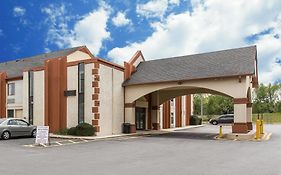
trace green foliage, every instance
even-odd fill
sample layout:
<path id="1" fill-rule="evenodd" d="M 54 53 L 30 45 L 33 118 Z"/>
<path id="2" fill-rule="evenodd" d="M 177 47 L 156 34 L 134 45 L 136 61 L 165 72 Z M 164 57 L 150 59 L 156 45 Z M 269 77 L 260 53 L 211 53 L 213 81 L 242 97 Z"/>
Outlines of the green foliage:
<path id="1" fill-rule="evenodd" d="M 80 123 L 82 124 L 78 124 L 76 127 L 76 132 L 74 133 L 78 136 L 91 136 L 95 135 L 95 129 L 91 124 L 85 123 Z"/>
<path id="2" fill-rule="evenodd" d="M 276 85 L 268 84 L 269 85 L 260 84 L 258 88 L 254 91 L 253 109 L 253 113 L 269 113 L 281 111 L 280 97 L 281 93 L 280 95 L 281 88 L 280 90 L 280 84 L 274 84 Z"/>
<path id="3" fill-rule="evenodd" d="M 80 123 L 82 124 L 78 124 L 76 127 L 72 127 L 68 129 L 67 128 L 63 129 L 60 129 L 60 130 L 55 133 L 61 135 L 65 135 L 82 136 L 91 136 L 95 135 L 95 128 L 91 125 L 87 123 Z"/>
<path id="4" fill-rule="evenodd" d="M 69 127 L 67 134 L 70 135 L 76 135 L 76 127 L 71 127 L 70 129 Z"/>
<path id="5" fill-rule="evenodd" d="M 281 123 L 281 113 L 279 112 L 277 113 L 264 113 L 263 115 L 259 114 L 253 114 L 252 119 L 254 123 L 257 119 L 259 117 L 260 119 L 263 118 L 264 122 L 268 124 Z"/>
<path id="6" fill-rule="evenodd" d="M 190 125 L 201 125 L 202 123 L 202 118 L 197 117 L 199 116 L 192 115 L 190 118 Z"/>
<path id="7" fill-rule="evenodd" d="M 68 129 L 66 128 L 62 129 L 59 129 L 59 130 L 55 132 L 55 134 L 62 135 L 67 135 L 68 133 Z"/>
<path id="8" fill-rule="evenodd" d="M 233 113 L 233 102 L 231 98 L 229 97 L 222 96 L 216 95 L 199 95 L 195 94 L 193 100 L 194 110 L 194 114 L 197 115 L 201 115 L 201 98 L 204 98 L 202 99 L 203 105 L 203 115 L 219 115 L 227 113 Z"/>

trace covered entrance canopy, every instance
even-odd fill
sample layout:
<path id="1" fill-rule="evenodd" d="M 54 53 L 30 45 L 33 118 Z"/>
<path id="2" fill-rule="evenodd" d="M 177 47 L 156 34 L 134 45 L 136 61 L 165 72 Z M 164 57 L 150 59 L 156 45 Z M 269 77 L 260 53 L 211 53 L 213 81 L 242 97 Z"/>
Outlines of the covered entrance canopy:
<path id="1" fill-rule="evenodd" d="M 223 95 L 233 98 L 234 106 L 234 123 L 232 128 L 232 132 L 237 133 L 246 133 L 252 129 L 252 103 L 251 96 L 253 88 L 258 87 L 257 56 L 256 46 L 239 48 L 213 52 L 193 55 L 145 61 L 144 57 L 140 51 L 135 54 L 129 62 L 125 62 L 125 80 L 123 84 L 125 88 L 125 122 L 131 123 L 133 127 L 135 124 L 135 118 L 136 106 L 142 105 L 147 107 L 147 128 L 159 129 L 159 106 L 166 101 L 172 98 L 179 96 L 197 93 L 207 93 Z M 138 99 L 146 99 L 146 103 L 142 100 Z"/>

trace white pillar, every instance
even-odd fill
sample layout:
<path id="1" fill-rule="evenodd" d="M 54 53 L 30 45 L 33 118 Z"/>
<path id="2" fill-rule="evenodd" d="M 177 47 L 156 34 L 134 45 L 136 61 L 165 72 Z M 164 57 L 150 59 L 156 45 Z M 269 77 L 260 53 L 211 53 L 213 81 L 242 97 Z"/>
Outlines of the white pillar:
<path id="1" fill-rule="evenodd" d="M 232 128 L 232 132 L 235 133 L 246 133 L 248 132 L 247 119 L 247 104 L 241 103 L 235 104 L 235 101 L 234 103 L 234 123 Z"/>

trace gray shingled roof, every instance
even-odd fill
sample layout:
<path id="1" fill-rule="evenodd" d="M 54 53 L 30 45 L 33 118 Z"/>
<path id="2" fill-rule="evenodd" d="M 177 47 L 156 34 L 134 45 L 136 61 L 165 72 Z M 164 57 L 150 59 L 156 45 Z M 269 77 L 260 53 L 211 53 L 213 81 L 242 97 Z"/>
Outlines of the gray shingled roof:
<path id="1" fill-rule="evenodd" d="M 44 54 L 34 56 L 26 58 L 18 59 L 11 61 L 0 63 L 0 72 L 5 72 L 7 73 L 7 77 L 10 78 L 22 76 L 22 74 L 24 70 L 36 67 L 39 67 L 44 65 L 44 61 L 48 59 L 62 57 L 70 54 L 75 51 L 79 49 L 84 46 L 78 46 L 80 47 L 68 48 L 70 49 L 61 50 Z"/>
<path id="2" fill-rule="evenodd" d="M 136 68 L 136 72 L 132 74 L 131 78 L 127 80 L 123 83 L 123 86 L 126 86 L 138 84 L 144 84 L 162 82 L 177 81 L 181 81 L 199 79 L 209 78 L 216 77 L 223 77 L 254 74 L 255 72 L 256 46 L 249 46 L 251 47 L 246 47 L 213 52 L 193 55 L 184 56 L 154 60 L 141 62 Z"/>

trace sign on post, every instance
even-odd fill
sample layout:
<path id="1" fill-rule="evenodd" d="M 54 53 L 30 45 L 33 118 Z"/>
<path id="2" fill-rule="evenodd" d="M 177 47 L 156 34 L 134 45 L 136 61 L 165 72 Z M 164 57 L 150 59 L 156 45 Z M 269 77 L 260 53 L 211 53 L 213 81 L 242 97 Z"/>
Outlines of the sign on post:
<path id="1" fill-rule="evenodd" d="M 35 143 L 38 144 L 48 144 L 49 142 L 49 126 L 37 126 L 36 138 Z"/>

